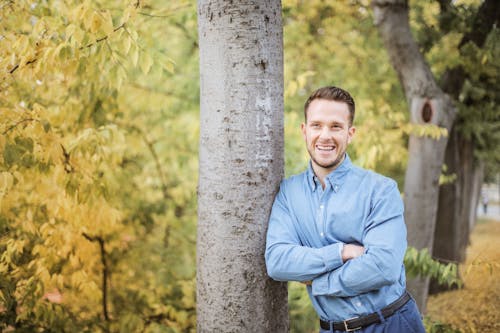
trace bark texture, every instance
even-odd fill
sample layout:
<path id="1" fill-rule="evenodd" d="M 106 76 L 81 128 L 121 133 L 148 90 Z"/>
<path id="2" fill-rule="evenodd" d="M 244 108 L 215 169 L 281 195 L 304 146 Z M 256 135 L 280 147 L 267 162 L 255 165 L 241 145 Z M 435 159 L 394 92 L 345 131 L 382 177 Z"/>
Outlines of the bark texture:
<path id="1" fill-rule="evenodd" d="M 200 131 L 197 260 L 197 332 L 286 332 L 289 328 L 288 321 L 286 284 L 274 282 L 266 274 L 264 258 L 265 240 L 268 218 L 274 197 L 284 173 L 283 114 L 283 61 L 281 3 L 276 0 L 240 1 L 198 0 L 198 13 L 200 57 Z"/>
<path id="2" fill-rule="evenodd" d="M 407 0 L 372 0 L 375 23 L 378 28 L 393 67 L 397 72 L 410 108 L 410 121 L 414 124 L 433 124 L 451 130 L 456 110 L 448 96 L 441 90 L 418 48 L 412 36 L 409 25 Z M 446 137 L 437 140 L 427 137 L 419 137 L 411 134 L 409 142 L 409 158 L 405 178 L 404 196 L 405 200 L 405 219 L 408 229 L 408 244 L 419 249 L 428 248 L 432 253 L 436 216 L 438 205 L 439 181 L 447 141 Z M 413 279 L 408 282 L 408 288 L 415 297 L 421 311 L 424 312 L 428 291 L 429 279 Z"/>
<path id="3" fill-rule="evenodd" d="M 464 261 L 470 233 L 476 218 L 476 208 L 483 176 L 482 165 L 473 157 L 474 149 L 473 144 L 469 141 L 464 139 L 456 130 L 452 130 L 446 151 L 445 163 L 448 167 L 448 173 L 457 175 L 453 183 L 445 184 L 440 187 L 439 198 L 439 207 L 437 217 L 433 250 L 433 256 L 441 261 L 459 263 Z M 429 293 L 433 294 L 450 289 L 445 285 L 440 285 L 435 281 L 431 281 Z"/>

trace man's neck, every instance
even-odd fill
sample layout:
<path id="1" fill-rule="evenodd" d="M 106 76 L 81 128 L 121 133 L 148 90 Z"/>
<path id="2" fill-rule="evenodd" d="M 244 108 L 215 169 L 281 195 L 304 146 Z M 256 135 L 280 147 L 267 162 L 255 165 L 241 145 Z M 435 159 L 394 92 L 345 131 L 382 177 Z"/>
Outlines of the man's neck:
<path id="1" fill-rule="evenodd" d="M 343 163 L 345 159 L 345 154 L 344 156 L 340 162 L 334 166 L 330 168 L 325 168 L 318 165 L 313 161 L 311 161 L 313 171 L 316 176 L 319 180 L 321 184 L 323 189 L 325 188 L 325 180 L 327 176 L 335 170 Z"/>
<path id="2" fill-rule="evenodd" d="M 328 171 L 328 169 L 325 169 L 313 164 L 313 171 L 315 175 L 319 180 L 323 189 L 325 188 L 325 180 L 326 176 L 332 171 Z"/>

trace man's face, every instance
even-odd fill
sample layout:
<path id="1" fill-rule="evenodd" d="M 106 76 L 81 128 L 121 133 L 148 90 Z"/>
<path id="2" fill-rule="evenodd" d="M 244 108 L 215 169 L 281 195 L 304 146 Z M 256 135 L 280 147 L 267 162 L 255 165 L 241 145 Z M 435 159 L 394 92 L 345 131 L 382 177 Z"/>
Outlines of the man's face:
<path id="1" fill-rule="evenodd" d="M 355 128 L 349 125 L 350 113 L 346 103 L 323 99 L 315 99 L 309 105 L 307 112 L 307 121 L 301 127 L 308 151 L 310 155 L 313 165 L 316 172 L 328 173 L 334 170 L 343 160 L 348 144 L 350 143 L 355 132 Z"/>

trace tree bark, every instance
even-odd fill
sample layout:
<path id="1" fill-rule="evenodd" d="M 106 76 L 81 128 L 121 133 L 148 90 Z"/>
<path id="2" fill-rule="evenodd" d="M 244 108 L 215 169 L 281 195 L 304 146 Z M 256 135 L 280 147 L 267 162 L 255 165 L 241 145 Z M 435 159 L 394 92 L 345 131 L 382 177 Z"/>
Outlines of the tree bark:
<path id="1" fill-rule="evenodd" d="M 462 141 L 458 132 L 453 128 L 451 132 L 445 156 L 445 163 L 448 167 L 448 173 L 456 175 L 456 179 L 451 183 L 441 185 L 439 193 L 439 206 L 434 237 L 433 256 L 442 261 L 459 263 L 465 259 L 465 250 L 468 243 L 469 233 L 469 214 L 472 207 L 472 184 L 468 181 L 472 179 L 467 174 L 473 174 L 474 162 L 473 155 L 473 148 L 471 142 L 457 142 Z M 434 294 L 440 291 L 449 289 L 447 286 L 438 284 L 436 280 L 432 280 L 430 286 L 429 293 Z M 456 191 L 457 187 L 463 189 L 463 191 Z"/>
<path id="2" fill-rule="evenodd" d="M 378 28 L 393 67 L 397 72 L 410 108 L 410 120 L 412 124 L 431 124 L 451 130 L 456 111 L 451 101 L 445 93 L 441 90 L 413 39 L 409 25 L 407 0 L 372 0 L 375 23 Z M 427 137 L 410 135 L 409 146 L 409 158 L 405 178 L 404 194 L 405 202 L 405 219 L 408 229 L 408 241 L 410 245 L 420 249 L 427 248 L 432 253 L 436 215 L 438 204 L 439 182 L 447 140 L 444 136 L 437 140 Z M 428 292 L 429 278 L 408 280 L 408 288 L 413 294 L 421 311 L 425 313 L 425 306 Z"/>
<path id="3" fill-rule="evenodd" d="M 448 173 L 456 174 L 456 178 L 453 183 L 445 184 L 440 187 L 439 202 L 433 250 L 433 256 L 442 261 L 459 263 L 465 261 L 466 249 L 469 243 L 469 236 L 476 219 L 476 211 L 483 174 L 483 164 L 474 158 L 474 145 L 454 129 L 451 133 L 446 152 L 445 163 L 448 167 Z M 447 285 L 439 285 L 436 281 L 431 281 L 429 293 L 433 294 L 450 289 Z"/>
<path id="4" fill-rule="evenodd" d="M 283 104 L 283 61 L 281 3 L 277 0 L 232 1 L 216 0 L 198 0 L 198 13 L 200 57 L 200 131 L 197 258 L 197 332 L 286 332 L 289 328 L 288 321 L 286 284 L 274 282 L 266 274 L 264 254 L 268 218 L 274 197 L 284 173 Z"/>

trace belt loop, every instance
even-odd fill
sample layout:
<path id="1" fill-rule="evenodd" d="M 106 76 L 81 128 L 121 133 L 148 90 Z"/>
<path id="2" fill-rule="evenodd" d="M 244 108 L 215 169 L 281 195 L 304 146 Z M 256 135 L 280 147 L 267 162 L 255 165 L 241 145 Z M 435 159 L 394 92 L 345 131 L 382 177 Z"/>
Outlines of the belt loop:
<path id="1" fill-rule="evenodd" d="M 386 321 L 383 315 L 379 309 L 378 311 L 376 311 L 377 314 L 379 318 L 381 324 L 382 322 L 382 325 Z"/>

